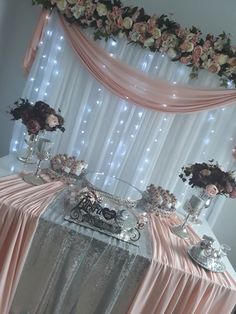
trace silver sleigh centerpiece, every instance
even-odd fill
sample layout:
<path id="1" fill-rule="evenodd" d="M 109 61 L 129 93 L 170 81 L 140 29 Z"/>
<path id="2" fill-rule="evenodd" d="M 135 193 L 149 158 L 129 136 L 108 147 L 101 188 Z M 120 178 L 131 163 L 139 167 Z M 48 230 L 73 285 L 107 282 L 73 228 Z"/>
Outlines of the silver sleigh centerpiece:
<path id="1" fill-rule="evenodd" d="M 118 197 L 117 195 L 107 192 L 104 187 L 100 188 L 97 181 L 95 186 L 91 181 L 93 182 L 92 176 L 86 173 L 81 179 L 80 186 L 71 187 L 68 200 L 66 205 L 68 214 L 65 216 L 65 220 L 87 227 L 127 242 L 133 243 L 139 240 L 141 233 L 140 231 L 143 229 L 147 221 L 144 213 L 138 213 L 136 210 L 136 201 L 131 199 Z M 110 177 L 106 176 L 103 178 L 104 174 L 95 174 L 95 179 L 114 181 L 120 185 L 129 184 L 115 177 Z"/>

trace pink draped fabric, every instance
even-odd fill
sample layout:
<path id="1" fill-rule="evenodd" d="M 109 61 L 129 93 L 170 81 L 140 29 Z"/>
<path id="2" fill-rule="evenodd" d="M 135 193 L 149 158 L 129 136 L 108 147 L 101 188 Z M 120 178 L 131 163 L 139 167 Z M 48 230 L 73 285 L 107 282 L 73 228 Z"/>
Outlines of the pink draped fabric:
<path id="1" fill-rule="evenodd" d="M 85 36 L 77 25 L 73 24 L 68 24 L 61 15 L 61 22 L 69 40 L 75 52 L 80 58 L 92 75 L 112 92 L 122 98 L 141 106 L 163 112 L 182 113 L 187 113 L 213 109 L 221 106 L 232 105 L 236 103 L 236 90 L 218 89 L 201 89 L 172 85 L 159 79 L 148 77 L 147 75 L 132 68 L 110 56 L 105 50 L 99 47 L 96 43 Z M 43 28 L 43 23 L 39 22 L 37 29 Z M 36 35 L 32 43 L 36 43 L 39 38 Z M 24 67 L 30 68 L 26 61 Z M 28 56 L 27 60 L 31 60 L 30 56 Z M 29 52 L 35 50 L 31 49 Z"/>
<path id="2" fill-rule="evenodd" d="M 182 113 L 213 109 L 225 105 L 236 104 L 236 90 L 216 89 L 208 90 L 172 85 L 157 78 L 153 79 L 147 75 L 128 66 L 122 62 L 110 56 L 105 50 L 101 48 L 93 41 L 86 37 L 81 31 L 78 26 L 69 24 L 61 16 L 61 22 L 66 33 L 74 50 L 95 78 L 115 94 L 122 98 L 141 106 L 160 111 L 176 113 Z"/>
<path id="3" fill-rule="evenodd" d="M 195 244 L 199 241 L 199 237 L 190 229 L 191 239 L 187 240 L 180 239 L 171 233 L 169 226 L 180 223 L 179 218 L 175 217 L 168 219 L 153 216 L 150 222 L 151 233 L 153 244 L 153 260 L 131 307 L 128 314 L 171 314 L 176 313 L 193 314 L 230 314 L 236 303 L 236 283 L 227 272 L 221 273 L 216 273 L 207 271 L 194 263 L 187 254 L 187 248 L 191 245 Z"/>
<path id="4" fill-rule="evenodd" d="M 23 67 L 26 74 L 28 74 L 34 61 L 37 51 L 38 47 L 42 34 L 44 26 L 47 24 L 48 14 L 49 16 L 49 11 L 45 10 L 43 10 L 41 14 L 35 29 L 31 40 L 28 46 L 23 62 Z"/>
<path id="5" fill-rule="evenodd" d="M 26 183 L 17 174 L 9 177 L 5 177 L 0 180 L 0 297 L 0 314 L 8 314 L 24 264 L 32 240 L 37 226 L 39 217 L 56 195 L 56 194 L 62 190 L 63 186 L 61 182 L 48 183 L 40 186 L 32 186 Z"/>

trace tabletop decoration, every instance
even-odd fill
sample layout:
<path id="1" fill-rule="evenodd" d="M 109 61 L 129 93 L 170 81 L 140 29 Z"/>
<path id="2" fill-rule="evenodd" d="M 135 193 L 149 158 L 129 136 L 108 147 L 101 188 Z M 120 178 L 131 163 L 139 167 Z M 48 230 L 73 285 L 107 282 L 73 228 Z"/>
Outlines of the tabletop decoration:
<path id="1" fill-rule="evenodd" d="M 163 217 L 168 217 L 174 213 L 176 209 L 177 199 L 169 190 L 166 190 L 159 186 L 155 186 L 154 184 L 150 184 L 142 194 L 142 198 L 139 202 L 139 205 L 144 208 L 147 212 L 153 212 L 157 215 L 159 215 Z"/>
<path id="2" fill-rule="evenodd" d="M 187 224 L 190 219 L 194 223 L 201 224 L 201 220 L 198 218 L 200 215 L 203 209 L 208 207 L 211 205 L 212 199 L 218 195 L 223 195 L 227 197 L 234 198 L 236 197 L 236 182 L 234 176 L 234 171 L 227 171 L 222 170 L 218 163 L 212 159 L 207 163 L 205 162 L 201 163 L 197 163 L 182 167 L 182 170 L 179 176 L 183 182 L 187 183 L 193 188 L 195 188 L 195 193 L 185 202 L 183 208 L 188 213 L 182 225 L 175 226 L 171 227 L 172 232 L 178 236 L 184 238 L 188 238 Z"/>
<path id="3" fill-rule="evenodd" d="M 82 173 L 83 172 L 87 169 L 88 165 L 84 160 L 76 160 L 78 159 L 74 156 L 70 156 L 66 154 L 57 154 L 50 160 L 51 166 L 53 170 L 58 172 L 79 177 Z"/>
<path id="4" fill-rule="evenodd" d="M 208 270 L 215 272 L 224 272 L 226 268 L 222 260 L 223 257 L 227 255 L 227 254 L 230 250 L 229 246 L 225 244 L 219 245 L 221 246 L 217 248 L 214 244 L 214 240 L 211 236 L 204 235 L 203 236 L 199 243 L 188 248 L 187 252 L 194 262 L 195 262 L 200 266 Z"/>
<path id="5" fill-rule="evenodd" d="M 82 188 L 82 189 L 74 187 L 69 195 L 69 201 L 66 206 L 69 207 L 69 215 L 65 215 L 65 220 L 74 223 L 84 226 L 117 238 L 123 241 L 132 243 L 137 241 L 140 237 L 140 230 L 143 229 L 147 221 L 143 215 L 135 216 L 131 211 L 124 207 L 119 208 L 107 198 L 105 194 L 87 187 Z"/>
<path id="6" fill-rule="evenodd" d="M 43 132 L 47 131 L 51 132 L 59 129 L 63 132 L 65 131 L 64 124 L 64 118 L 58 113 L 46 103 L 42 101 L 37 101 L 33 104 L 27 99 L 21 98 L 14 103 L 14 108 L 10 108 L 9 114 L 13 115 L 12 116 L 12 120 L 20 120 L 25 126 L 27 130 L 25 141 L 28 146 L 25 153 L 23 155 L 19 155 L 18 158 L 21 161 L 27 163 L 35 163 L 35 160 L 33 158 L 35 150 L 35 144 L 38 139 L 38 135 Z"/>
<path id="7" fill-rule="evenodd" d="M 82 225 L 129 243 L 133 243 L 138 241 L 145 226 L 149 221 L 147 213 L 137 207 L 138 202 L 135 198 L 141 197 L 140 191 L 127 182 L 119 178 L 106 176 L 104 173 L 94 172 L 84 172 L 79 178 L 76 184 L 69 185 L 67 198 L 65 201 L 65 220 L 74 223 Z M 121 189 L 111 192 L 110 188 L 102 184 L 100 186 L 98 182 L 102 183 L 104 178 L 104 182 L 114 182 L 116 187 Z M 130 193 L 123 193 L 123 191 L 127 191 L 130 188 Z M 133 195 L 134 199 L 132 199 L 127 195 Z"/>
<path id="8" fill-rule="evenodd" d="M 88 166 L 87 162 L 83 160 L 79 160 L 74 156 L 70 156 L 66 154 L 58 154 L 53 156 L 50 160 L 50 166 L 41 170 L 41 176 L 43 180 L 48 182 L 53 181 L 60 181 L 67 185 L 73 185 L 77 183 L 80 178 L 85 172 Z"/>

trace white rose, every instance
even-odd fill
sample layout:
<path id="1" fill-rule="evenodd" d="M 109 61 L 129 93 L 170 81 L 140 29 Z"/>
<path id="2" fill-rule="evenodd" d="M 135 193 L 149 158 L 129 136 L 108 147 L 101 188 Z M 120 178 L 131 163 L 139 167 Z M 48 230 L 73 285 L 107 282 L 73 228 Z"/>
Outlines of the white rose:
<path id="1" fill-rule="evenodd" d="M 85 8 L 84 6 L 76 5 L 73 7 L 72 6 L 71 12 L 72 12 L 74 17 L 77 19 L 81 17 L 84 13 L 85 12 Z"/>
<path id="2" fill-rule="evenodd" d="M 152 33 L 153 37 L 156 39 L 160 38 L 161 36 L 161 30 L 159 28 L 155 28 L 153 32 Z"/>
<path id="3" fill-rule="evenodd" d="M 176 59 L 177 53 L 173 48 L 169 48 L 171 49 L 168 49 L 167 54 L 169 57 L 169 58 L 174 59 L 175 57 Z"/>
<path id="4" fill-rule="evenodd" d="M 130 29 L 131 28 L 133 24 L 133 20 L 129 17 L 125 17 L 123 21 L 123 25 L 125 29 Z"/>
<path id="5" fill-rule="evenodd" d="M 65 0 L 60 0 L 58 1 L 57 2 L 57 6 L 60 11 L 62 11 L 66 9 L 67 5 L 67 1 Z"/>
<path id="6" fill-rule="evenodd" d="M 59 123 L 58 119 L 55 115 L 51 114 L 46 118 L 46 124 L 51 128 L 58 126 L 59 124 Z"/>
<path id="7" fill-rule="evenodd" d="M 223 54 L 220 54 L 218 61 L 219 64 L 222 65 L 226 63 L 228 59 L 228 56 Z"/>
<path id="8" fill-rule="evenodd" d="M 149 47 L 153 45 L 154 43 L 154 38 L 151 37 L 147 39 L 144 41 L 144 47 Z"/>
<path id="9" fill-rule="evenodd" d="M 138 40 L 139 40 L 140 36 L 141 35 L 137 32 L 131 32 L 130 35 L 130 39 L 135 42 Z"/>
<path id="10" fill-rule="evenodd" d="M 106 5 L 105 5 L 102 3 L 98 3 L 96 9 L 98 13 L 99 16 L 105 16 L 107 13 L 107 9 Z"/>

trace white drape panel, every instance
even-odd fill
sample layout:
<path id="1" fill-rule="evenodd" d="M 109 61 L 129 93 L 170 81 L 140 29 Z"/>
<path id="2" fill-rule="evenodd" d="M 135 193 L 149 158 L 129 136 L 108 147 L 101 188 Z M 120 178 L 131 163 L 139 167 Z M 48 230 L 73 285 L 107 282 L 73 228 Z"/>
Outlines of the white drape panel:
<path id="1" fill-rule="evenodd" d="M 55 133 L 47 133 L 47 137 L 51 137 L 54 142 L 54 153 L 66 153 L 87 161 L 89 165 L 89 170 L 94 170 L 122 178 L 142 190 L 150 183 L 164 187 L 174 193 L 180 202 L 184 200 L 187 194 L 192 192 L 191 188 L 180 180 L 178 176 L 181 167 L 189 163 L 207 161 L 213 158 L 219 162 L 227 170 L 235 166 L 231 151 L 235 143 L 236 129 L 234 121 L 236 106 L 192 114 L 166 114 L 142 108 L 121 99 L 111 93 L 92 77 L 74 54 L 63 33 L 57 15 L 52 15 L 46 28 L 37 56 L 30 73 L 22 97 L 28 98 L 33 102 L 37 100 L 43 100 L 55 108 L 60 108 L 66 121 L 65 125 L 66 130 L 63 135 L 59 130 Z M 183 65 L 169 61 L 164 55 L 151 53 L 147 50 L 131 45 L 127 45 L 127 41 L 121 38 L 117 40 L 100 41 L 96 44 L 101 45 L 115 57 L 119 58 L 128 64 L 154 77 L 160 77 L 175 84 L 187 84 L 206 87 L 219 87 L 219 77 L 202 70 L 198 80 L 189 80 L 190 69 Z M 22 149 L 24 128 L 20 123 L 16 123 L 11 144 L 11 151 L 16 151 Z M 225 198 L 221 197 L 217 202 L 217 210 L 220 211 L 225 202 Z M 217 215 L 214 207 L 214 220 Z"/>

